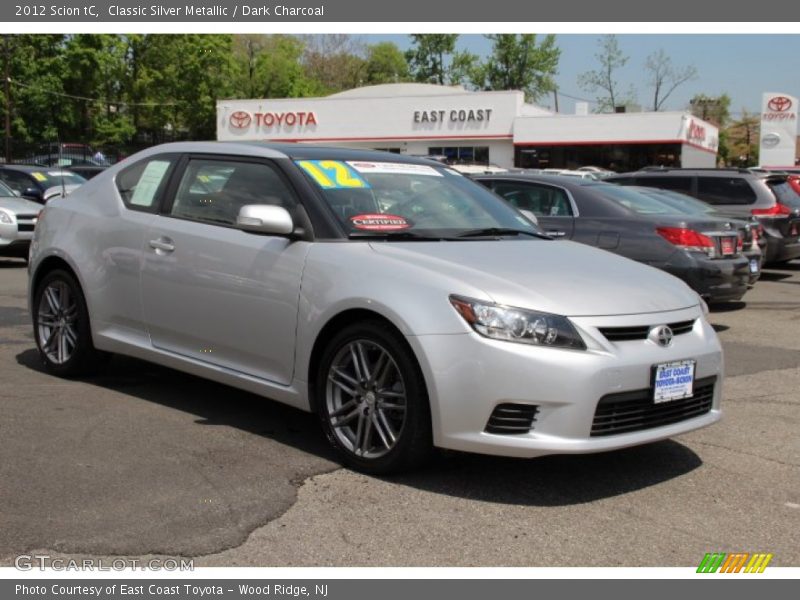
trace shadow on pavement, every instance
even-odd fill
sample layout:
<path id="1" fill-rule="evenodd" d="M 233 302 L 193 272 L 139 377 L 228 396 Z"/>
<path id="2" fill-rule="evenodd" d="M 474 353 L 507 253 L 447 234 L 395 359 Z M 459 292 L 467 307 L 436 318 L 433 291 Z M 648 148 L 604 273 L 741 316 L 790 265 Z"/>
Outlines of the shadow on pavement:
<path id="1" fill-rule="evenodd" d="M 730 302 L 718 303 L 709 304 L 709 309 L 711 313 L 720 313 L 736 311 L 746 308 L 747 303 L 742 301 L 734 301 Z"/>
<path id="2" fill-rule="evenodd" d="M 664 441 L 642 447 L 592 455 L 554 456 L 532 459 L 517 459 L 452 452 L 442 452 L 420 471 L 389 478 L 392 482 L 436 493 L 493 502 L 542 506 L 571 505 L 619 495 L 651 486 L 687 473 L 699 467 L 703 463 L 694 452 L 677 442 Z M 121 392 L 133 398 L 156 403 L 197 416 L 195 423 L 204 426 L 229 426 L 272 439 L 301 451 L 330 461 L 333 457 L 313 416 L 303 412 L 245 392 L 131 358 L 117 356 L 110 364 L 106 373 L 86 380 L 87 384 Z M 17 355 L 20 364 L 37 371 L 41 368 L 36 351 L 30 350 Z"/>

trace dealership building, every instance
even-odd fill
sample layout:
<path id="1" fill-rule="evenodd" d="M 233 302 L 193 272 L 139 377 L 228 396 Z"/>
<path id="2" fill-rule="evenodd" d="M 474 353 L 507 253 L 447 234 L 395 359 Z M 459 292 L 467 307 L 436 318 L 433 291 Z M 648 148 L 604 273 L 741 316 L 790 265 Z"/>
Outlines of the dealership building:
<path id="1" fill-rule="evenodd" d="M 590 165 L 625 171 L 652 165 L 695 167 L 715 167 L 718 142 L 717 127 L 686 112 L 635 112 L 607 114 L 589 114 L 585 104 L 579 104 L 575 114 L 556 113 L 526 102 L 521 91 L 473 92 L 462 88 L 423 84 L 404 83 L 363 87 L 320 98 L 220 100 L 217 104 L 217 139 L 227 141 L 288 141 L 385 150 L 402 154 L 445 156 L 453 162 L 492 164 L 508 168 L 573 168 Z"/>

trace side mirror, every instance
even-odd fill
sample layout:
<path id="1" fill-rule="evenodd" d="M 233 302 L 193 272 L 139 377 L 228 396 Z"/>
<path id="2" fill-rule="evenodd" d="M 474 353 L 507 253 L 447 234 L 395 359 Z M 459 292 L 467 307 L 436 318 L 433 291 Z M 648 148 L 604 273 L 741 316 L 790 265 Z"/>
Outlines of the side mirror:
<path id="1" fill-rule="evenodd" d="M 237 227 L 243 231 L 266 234 L 286 236 L 291 235 L 295 228 L 291 215 L 285 208 L 273 205 L 246 205 L 241 207 L 236 222 Z"/>
<path id="2" fill-rule="evenodd" d="M 43 195 L 41 190 L 35 187 L 29 187 L 24 190 L 21 195 L 24 197 L 33 199 L 39 201 L 43 201 Z"/>

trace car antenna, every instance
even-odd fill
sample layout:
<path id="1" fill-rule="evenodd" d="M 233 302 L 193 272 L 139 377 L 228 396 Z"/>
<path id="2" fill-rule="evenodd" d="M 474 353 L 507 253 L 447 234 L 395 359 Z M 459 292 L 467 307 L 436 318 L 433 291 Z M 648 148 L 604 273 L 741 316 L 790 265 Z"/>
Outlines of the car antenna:
<path id="1" fill-rule="evenodd" d="M 64 165 L 63 156 L 63 150 L 62 145 L 59 141 L 58 155 L 59 155 L 58 161 L 59 165 L 59 171 L 61 184 L 62 198 L 66 197 L 65 183 L 64 178 L 64 170 L 63 163 Z"/>

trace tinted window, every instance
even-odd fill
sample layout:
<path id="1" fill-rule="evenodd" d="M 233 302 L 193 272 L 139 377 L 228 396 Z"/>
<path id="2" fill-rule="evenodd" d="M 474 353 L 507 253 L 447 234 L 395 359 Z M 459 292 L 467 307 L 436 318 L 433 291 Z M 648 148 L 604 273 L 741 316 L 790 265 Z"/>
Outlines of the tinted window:
<path id="1" fill-rule="evenodd" d="M 21 194 L 28 188 L 34 187 L 34 181 L 25 174 L 21 172 L 9 170 L 0 170 L 0 179 L 13 190 Z"/>
<path id="2" fill-rule="evenodd" d="M 706 202 L 713 205 L 737 205 L 750 204 L 754 203 L 757 196 L 747 180 L 743 178 L 725 177 L 698 177 L 698 178 L 698 186 L 697 197 Z"/>
<path id="3" fill-rule="evenodd" d="M 787 181 L 781 180 L 767 180 L 767 184 L 780 202 L 792 208 L 800 208 L 800 196 L 795 192 Z"/>
<path id="4" fill-rule="evenodd" d="M 507 181 L 496 181 L 494 185 L 494 191 L 520 210 L 528 210 L 539 216 L 572 216 L 573 212 L 569 199 L 565 191 L 558 188 L 531 183 Z"/>
<path id="5" fill-rule="evenodd" d="M 634 178 L 628 177 L 618 177 L 620 178 L 615 177 L 615 178 L 607 180 L 611 183 L 622 185 L 631 185 L 635 184 Z"/>
<path id="6" fill-rule="evenodd" d="M 242 206 L 255 204 L 282 206 L 290 211 L 296 206 L 291 192 L 277 172 L 271 166 L 261 163 L 206 159 L 195 159 L 190 161 L 181 179 L 171 212 L 172 216 L 229 225 L 235 224 L 237 217 Z"/>
<path id="7" fill-rule="evenodd" d="M 692 183 L 692 177 L 687 177 L 654 176 L 654 177 L 638 177 L 636 182 L 640 185 L 688 193 L 691 191 Z"/>
<path id="8" fill-rule="evenodd" d="M 116 176 L 115 183 L 122 199 L 127 207 L 138 210 L 153 211 L 157 210 L 158 200 L 166 185 L 169 173 L 174 161 L 174 157 L 166 156 L 159 156 L 142 160 L 123 170 Z"/>

